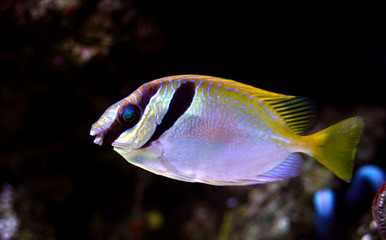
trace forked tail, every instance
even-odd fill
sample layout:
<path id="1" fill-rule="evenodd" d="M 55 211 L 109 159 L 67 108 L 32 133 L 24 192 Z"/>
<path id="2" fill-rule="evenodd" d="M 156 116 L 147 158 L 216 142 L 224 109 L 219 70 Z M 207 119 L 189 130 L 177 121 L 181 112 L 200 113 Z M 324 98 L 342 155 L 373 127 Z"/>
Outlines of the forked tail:
<path id="1" fill-rule="evenodd" d="M 351 180 L 356 150 L 356 147 L 359 141 L 363 128 L 364 124 L 362 119 L 358 117 L 354 117 L 338 123 L 328 128 L 309 136 L 315 144 L 314 148 L 311 151 L 312 156 L 340 178 L 348 182 Z"/>

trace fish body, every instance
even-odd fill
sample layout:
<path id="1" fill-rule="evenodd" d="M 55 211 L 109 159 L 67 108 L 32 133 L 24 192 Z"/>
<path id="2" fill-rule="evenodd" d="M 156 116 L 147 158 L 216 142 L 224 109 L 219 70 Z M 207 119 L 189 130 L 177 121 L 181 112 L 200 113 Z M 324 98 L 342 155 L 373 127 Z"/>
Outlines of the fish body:
<path id="1" fill-rule="evenodd" d="M 198 182 L 216 185 L 242 185 L 273 182 L 296 176 L 301 170 L 303 162 L 299 152 L 311 155 L 343 179 L 349 181 L 351 177 L 356 147 L 364 125 L 360 118 L 349 119 L 313 135 L 305 136 L 300 135 L 315 119 L 315 106 L 308 98 L 273 93 L 230 80 L 207 76 L 195 75 L 180 75 L 158 79 L 144 84 L 130 95 L 108 108 L 99 120 L 92 126 L 91 135 L 96 136 L 95 144 L 111 143 L 116 151 L 131 163 L 154 173 L 179 180 L 191 182 Z"/>

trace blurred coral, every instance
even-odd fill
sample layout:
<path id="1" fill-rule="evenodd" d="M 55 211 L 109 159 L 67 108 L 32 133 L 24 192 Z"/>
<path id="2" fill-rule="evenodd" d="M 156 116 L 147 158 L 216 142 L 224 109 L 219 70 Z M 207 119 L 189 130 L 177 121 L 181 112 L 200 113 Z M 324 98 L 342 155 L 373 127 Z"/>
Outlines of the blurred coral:
<path id="1" fill-rule="evenodd" d="M 1 240 L 9 240 L 17 236 L 20 223 L 13 208 L 13 204 L 15 196 L 15 194 L 13 188 L 10 184 L 5 184 L 2 189 L 0 193 L 0 236 Z"/>

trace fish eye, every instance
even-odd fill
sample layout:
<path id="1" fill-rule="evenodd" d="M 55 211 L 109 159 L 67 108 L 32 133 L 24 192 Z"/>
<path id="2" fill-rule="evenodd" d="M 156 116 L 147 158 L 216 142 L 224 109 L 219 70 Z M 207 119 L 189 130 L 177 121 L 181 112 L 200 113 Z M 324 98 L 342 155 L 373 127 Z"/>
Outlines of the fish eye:
<path id="1" fill-rule="evenodd" d="M 123 111 L 122 116 L 122 117 L 125 121 L 129 122 L 133 120 L 135 116 L 136 113 L 134 108 L 127 108 Z"/>
<path id="2" fill-rule="evenodd" d="M 121 123 L 122 124 L 126 125 L 129 124 L 130 126 L 134 126 L 138 121 L 140 118 L 141 112 L 138 106 L 136 105 L 130 105 L 123 109 L 119 115 L 119 119 Z"/>

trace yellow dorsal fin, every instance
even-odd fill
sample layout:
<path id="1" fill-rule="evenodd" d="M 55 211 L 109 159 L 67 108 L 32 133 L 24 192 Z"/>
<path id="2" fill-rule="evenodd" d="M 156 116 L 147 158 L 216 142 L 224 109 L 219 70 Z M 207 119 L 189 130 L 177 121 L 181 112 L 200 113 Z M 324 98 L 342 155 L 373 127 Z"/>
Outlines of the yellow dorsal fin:
<path id="1" fill-rule="evenodd" d="M 316 117 L 316 106 L 313 101 L 306 97 L 294 96 L 285 95 L 267 91 L 253 87 L 252 86 L 230 80 L 226 80 L 227 84 L 232 86 L 243 92 L 255 97 L 255 98 L 269 106 L 271 111 L 273 111 L 276 116 L 280 117 L 283 121 L 293 132 L 298 134 L 302 133 L 308 129 L 313 124 Z"/>
<path id="2" fill-rule="evenodd" d="M 298 133 L 296 134 L 302 133 L 308 129 L 313 124 L 316 117 L 316 107 L 313 101 L 308 98 L 304 97 L 294 96 L 284 96 L 277 98 L 269 98 L 262 100 L 266 103 L 277 113 L 293 132 Z"/>
<path id="3" fill-rule="evenodd" d="M 307 130 L 314 122 L 316 115 L 316 107 L 312 100 L 306 97 L 294 96 L 285 95 L 267 91 L 245 84 L 241 83 L 231 80 L 214 77 L 207 76 L 193 75 L 186 75 L 186 77 L 191 77 L 209 80 L 209 81 L 223 83 L 227 86 L 236 89 L 240 92 L 243 92 L 254 97 L 256 99 L 265 104 L 270 108 L 269 110 L 283 121 L 293 132 L 298 134 L 303 132 Z"/>

